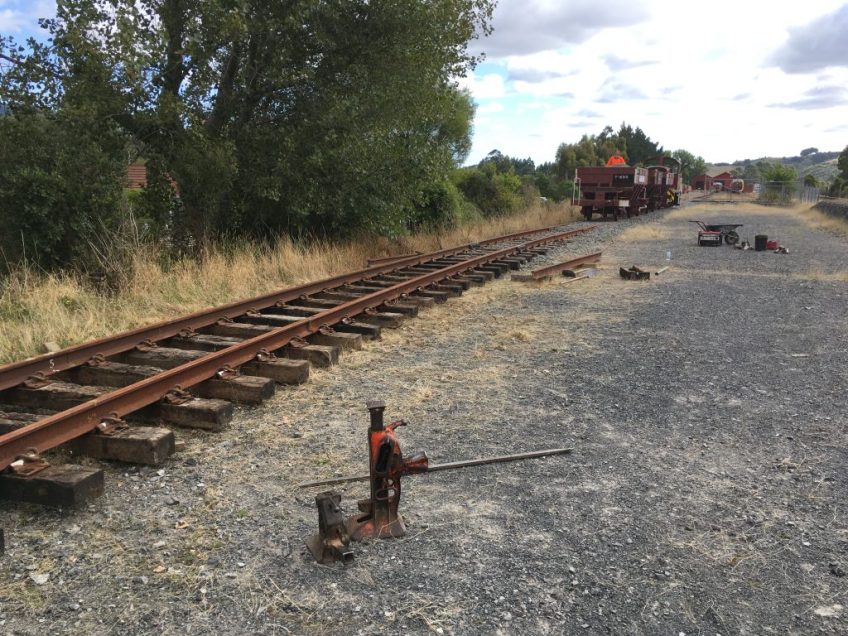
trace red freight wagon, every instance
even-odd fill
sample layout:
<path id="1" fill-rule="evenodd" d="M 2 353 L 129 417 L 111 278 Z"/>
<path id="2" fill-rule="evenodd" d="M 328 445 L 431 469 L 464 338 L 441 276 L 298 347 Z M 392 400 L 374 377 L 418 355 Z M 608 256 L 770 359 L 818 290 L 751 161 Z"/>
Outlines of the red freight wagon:
<path id="1" fill-rule="evenodd" d="M 663 208 L 675 205 L 679 205 L 682 186 L 682 180 L 681 176 L 682 166 L 681 162 L 677 159 L 671 156 L 665 155 L 659 155 L 650 160 L 654 165 L 649 167 L 649 183 L 651 182 L 650 177 L 650 170 L 661 169 L 665 171 L 665 181 L 664 192 L 661 196 L 657 187 L 657 197 L 655 207 L 651 208 L 649 202 L 649 209 Z"/>
<path id="2" fill-rule="evenodd" d="M 600 212 L 604 218 L 611 214 L 614 220 L 625 214 L 627 217 L 639 215 L 647 206 L 648 170 L 644 168 L 618 165 L 619 166 L 589 167 L 577 168 L 576 179 L 581 198 L 577 201 L 586 220 L 591 220 L 593 212 Z"/>
<path id="3" fill-rule="evenodd" d="M 647 208 L 650 211 L 667 207 L 667 203 L 668 179 L 670 175 L 669 168 L 664 166 L 648 166 L 648 178 L 647 195 L 648 199 Z"/>

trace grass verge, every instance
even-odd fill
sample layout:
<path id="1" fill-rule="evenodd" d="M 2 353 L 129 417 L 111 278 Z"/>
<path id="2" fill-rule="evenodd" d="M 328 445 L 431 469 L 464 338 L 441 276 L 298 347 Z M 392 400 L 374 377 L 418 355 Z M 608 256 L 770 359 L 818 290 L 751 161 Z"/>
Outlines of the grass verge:
<path id="1" fill-rule="evenodd" d="M 118 288 L 110 293 L 99 291 L 96 285 L 80 274 L 68 272 L 44 273 L 31 268 L 20 268 L 0 281 L 0 364 L 45 352 L 45 342 L 66 347 L 217 305 L 244 299 L 282 288 L 361 269 L 368 258 L 419 251 L 426 252 L 532 228 L 568 223 L 577 218 L 573 209 L 565 204 L 533 207 L 518 215 L 476 221 L 446 232 L 425 232 L 398 239 L 364 239 L 335 243 L 318 242 L 302 243 L 283 238 L 271 248 L 245 243 L 208 248 L 199 258 L 167 263 L 155 246 L 139 244 L 125 259 Z"/>

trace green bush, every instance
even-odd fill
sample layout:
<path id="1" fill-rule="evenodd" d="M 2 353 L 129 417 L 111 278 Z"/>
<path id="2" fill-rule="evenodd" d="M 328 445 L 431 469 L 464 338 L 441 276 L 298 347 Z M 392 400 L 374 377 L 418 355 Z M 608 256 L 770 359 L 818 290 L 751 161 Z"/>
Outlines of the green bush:
<path id="1" fill-rule="evenodd" d="M 486 217 L 503 216 L 513 213 L 522 208 L 521 178 L 511 172 L 503 173 L 498 173 L 493 163 L 486 163 L 480 168 L 466 168 L 455 172 L 455 183 L 467 200 L 480 210 L 481 214 Z"/>
<path id="2" fill-rule="evenodd" d="M 120 151 L 120 139 L 116 136 L 104 135 L 105 141 L 96 141 L 82 124 L 32 115 L 0 117 L 0 217 L 0 246 L 4 267 L 23 260 L 30 260 L 43 267 L 72 264 L 84 268 L 89 264 L 86 260 L 89 242 L 105 228 L 114 227 L 120 215 L 125 167 Z"/>
<path id="3" fill-rule="evenodd" d="M 448 180 L 438 183 L 434 183 L 423 191 L 421 203 L 409 214 L 408 229 L 415 230 L 424 228 L 433 230 L 440 229 L 449 229 L 455 227 L 461 220 L 465 203 L 462 195 L 454 183 Z"/>

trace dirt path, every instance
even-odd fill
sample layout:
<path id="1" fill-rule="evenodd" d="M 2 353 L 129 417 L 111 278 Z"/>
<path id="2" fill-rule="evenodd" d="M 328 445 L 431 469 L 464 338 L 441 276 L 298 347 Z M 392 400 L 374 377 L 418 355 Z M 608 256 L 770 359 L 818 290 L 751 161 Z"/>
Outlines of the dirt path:
<path id="1" fill-rule="evenodd" d="M 848 517 L 845 510 L 848 259 L 845 237 L 817 228 L 789 211 L 700 206 L 603 227 L 551 255 L 551 261 L 603 247 L 602 275 L 581 283 L 528 285 L 502 280 L 469 292 L 365 348 L 302 387 L 282 391 L 265 408 L 244 410 L 222 435 L 183 434 L 188 448 L 162 471 L 111 466 L 107 473 L 107 496 L 86 510 L 70 514 L 14 505 L 0 511 L 9 539 L 0 574 L 0 630 L 9 633 L 256 634 L 841 634 L 848 631 Z M 358 545 L 353 565 L 322 568 L 310 560 L 301 541 L 317 526 L 312 496 L 291 486 L 304 479 L 360 472 L 365 466 L 366 399 L 385 399 L 388 416 L 411 421 L 400 433 L 407 451 L 426 449 L 433 462 L 565 445 L 577 447 L 573 456 L 408 478 L 401 505 L 410 531 L 406 539 Z M 690 218 L 744 222 L 743 237 L 766 232 L 791 248 L 789 256 L 696 246 Z M 662 266 L 670 249 L 672 269 L 645 284 L 618 279 L 618 265 Z M 352 514 L 365 486 L 344 488 L 344 508 Z"/>

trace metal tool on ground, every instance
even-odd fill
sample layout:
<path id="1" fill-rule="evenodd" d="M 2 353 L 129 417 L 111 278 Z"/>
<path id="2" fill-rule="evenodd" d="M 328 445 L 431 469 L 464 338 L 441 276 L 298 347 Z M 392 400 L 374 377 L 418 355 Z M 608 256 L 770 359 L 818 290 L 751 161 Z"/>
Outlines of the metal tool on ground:
<path id="1" fill-rule="evenodd" d="M 631 266 L 629 269 L 621 268 L 619 270 L 621 278 L 628 280 L 635 280 L 642 281 L 650 279 L 650 272 L 639 268 L 635 266 Z"/>
<path id="2" fill-rule="evenodd" d="M 349 546 L 350 538 L 340 506 L 341 495 L 333 491 L 321 492 L 315 497 L 319 516 L 319 532 L 306 540 L 307 546 L 314 558 L 320 563 L 328 564 L 336 561 L 349 562 L 353 560 L 353 553 Z"/>
<path id="3" fill-rule="evenodd" d="M 593 267 L 601 260 L 602 252 L 599 251 L 594 253 L 560 262 L 525 273 L 512 274 L 511 280 L 524 282 L 533 281 L 540 281 L 548 279 L 555 275 L 560 274 L 574 278 L 581 273 L 585 273 L 588 268 Z M 594 274 L 587 274 L 581 278 L 589 277 Z"/>
<path id="4" fill-rule="evenodd" d="M 424 451 L 404 458 L 395 430 L 407 424 L 403 419 L 384 425 L 385 404 L 381 401 L 372 401 L 367 404 L 370 415 L 370 425 L 368 431 L 369 474 L 301 483 L 300 488 L 328 486 L 359 481 L 370 481 L 370 498 L 357 502 L 361 513 L 352 516 L 343 522 L 340 507 L 341 495 L 333 491 L 322 492 L 316 498 L 319 514 L 319 533 L 307 539 L 306 545 L 318 562 L 327 563 L 338 560 L 349 561 L 352 557 L 348 547 L 351 540 L 360 541 L 372 538 L 396 538 L 404 536 L 406 532 L 403 520 L 398 511 L 402 476 L 436 472 L 489 464 L 510 462 L 571 453 L 573 448 L 557 448 L 512 455 L 483 458 L 431 465 Z"/>
<path id="5" fill-rule="evenodd" d="M 698 245 L 705 246 L 720 246 L 723 242 L 730 246 L 735 245 L 739 240 L 739 236 L 735 229 L 744 225 L 742 224 L 723 223 L 717 224 L 707 224 L 699 220 L 689 222 L 698 224 L 700 229 L 698 233 Z"/>
<path id="6" fill-rule="evenodd" d="M 664 266 L 655 272 L 655 276 L 656 274 L 657 276 L 669 270 L 670 266 Z"/>

